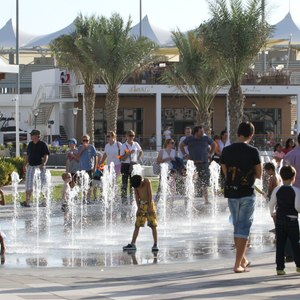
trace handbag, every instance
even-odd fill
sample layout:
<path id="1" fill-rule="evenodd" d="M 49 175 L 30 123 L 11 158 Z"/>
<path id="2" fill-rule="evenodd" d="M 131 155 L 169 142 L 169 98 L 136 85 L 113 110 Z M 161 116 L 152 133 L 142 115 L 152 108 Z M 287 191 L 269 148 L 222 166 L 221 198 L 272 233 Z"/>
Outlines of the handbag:
<path id="1" fill-rule="evenodd" d="M 153 165 L 153 172 L 155 175 L 159 175 L 161 170 L 161 168 L 160 164 L 159 164 L 156 162 L 154 162 Z"/>

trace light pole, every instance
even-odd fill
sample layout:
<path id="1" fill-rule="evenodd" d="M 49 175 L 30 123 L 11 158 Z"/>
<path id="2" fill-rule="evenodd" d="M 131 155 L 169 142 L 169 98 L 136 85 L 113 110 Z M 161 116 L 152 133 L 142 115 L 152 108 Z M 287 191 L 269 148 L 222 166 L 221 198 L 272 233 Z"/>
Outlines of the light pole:
<path id="1" fill-rule="evenodd" d="M 82 109 L 77 108 L 79 107 L 74 107 L 72 110 L 74 118 L 74 136 L 76 139 L 76 133 L 77 119 L 78 111 Z"/>
<path id="2" fill-rule="evenodd" d="M 141 39 L 142 36 L 142 0 L 140 0 L 140 19 L 139 30 L 140 32 L 139 33 Z"/>
<path id="3" fill-rule="evenodd" d="M 20 75 L 18 70 L 17 77 L 17 93 L 15 105 L 15 111 L 16 117 L 15 115 L 16 132 L 15 130 L 16 138 L 16 157 L 20 156 L 20 149 L 19 130 L 19 105 L 20 85 Z M 19 65 L 19 0 L 16 0 L 16 65 L 20 66 Z"/>
<path id="4" fill-rule="evenodd" d="M 37 118 L 39 113 L 39 110 L 37 109 L 33 111 L 34 117 L 34 129 L 36 129 L 37 122 Z"/>

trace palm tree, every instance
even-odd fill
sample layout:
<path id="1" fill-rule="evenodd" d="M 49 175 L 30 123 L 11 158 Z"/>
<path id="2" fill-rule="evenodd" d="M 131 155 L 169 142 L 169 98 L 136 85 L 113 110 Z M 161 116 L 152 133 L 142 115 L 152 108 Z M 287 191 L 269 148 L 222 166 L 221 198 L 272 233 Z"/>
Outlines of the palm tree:
<path id="1" fill-rule="evenodd" d="M 144 37 L 137 38 L 130 36 L 131 21 L 130 17 L 126 24 L 119 14 L 113 14 L 110 19 L 103 17 L 97 20 L 97 25 L 92 37 L 86 36 L 79 41 L 80 48 L 83 49 L 85 57 L 89 57 L 91 65 L 93 62 L 97 70 L 99 79 L 107 85 L 107 92 L 105 102 L 105 106 L 107 122 L 107 130 L 111 130 L 116 131 L 117 127 L 117 113 L 119 105 L 119 88 L 123 81 L 145 61 L 150 61 L 150 52 L 154 49 L 155 45 L 148 39 Z"/>
<path id="2" fill-rule="evenodd" d="M 262 13 L 264 9 L 261 4 L 261 0 L 248 0 L 246 6 L 244 7 L 241 0 L 230 0 L 229 6 L 227 6 L 227 0 L 214 0 L 209 3 L 210 11 L 212 15 L 211 19 L 200 27 L 200 31 L 204 38 L 204 42 L 215 59 L 223 69 L 223 72 L 229 82 L 230 86 L 228 94 L 230 123 L 230 128 L 234 130 L 230 130 L 230 139 L 235 140 L 235 128 L 236 129 L 243 118 L 244 98 L 241 87 L 243 76 L 253 61 L 255 57 L 264 46 L 271 31 L 271 26 L 266 23 L 262 17 Z"/>
<path id="3" fill-rule="evenodd" d="M 179 51 L 180 61 L 165 73 L 164 78 L 168 84 L 176 86 L 191 102 L 195 108 L 197 113 L 197 124 L 202 124 L 206 126 L 209 131 L 211 127 L 211 111 L 210 106 L 217 92 L 223 83 L 224 80 L 218 66 L 211 60 L 206 48 L 201 37 L 194 31 L 190 31 L 185 35 L 179 31 L 172 33 L 172 38 Z"/>
<path id="4" fill-rule="evenodd" d="M 91 142 L 94 143 L 94 111 L 95 101 L 94 84 L 97 77 L 97 70 L 95 65 L 85 54 L 81 48 L 80 40 L 84 38 L 93 38 L 94 29 L 97 24 L 97 20 L 95 17 L 85 18 L 80 15 L 75 19 L 75 31 L 69 35 L 64 35 L 57 38 L 51 43 L 50 47 L 59 65 L 67 68 L 75 73 L 79 83 L 84 83 L 84 100 L 86 120 L 86 129 L 91 138 Z"/>

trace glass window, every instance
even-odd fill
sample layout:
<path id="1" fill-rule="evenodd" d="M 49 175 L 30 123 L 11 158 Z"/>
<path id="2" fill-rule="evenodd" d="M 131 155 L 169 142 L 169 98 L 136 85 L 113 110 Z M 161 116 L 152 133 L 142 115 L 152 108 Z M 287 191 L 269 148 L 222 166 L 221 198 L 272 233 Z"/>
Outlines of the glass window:
<path id="1" fill-rule="evenodd" d="M 184 133 L 184 128 L 187 126 L 194 126 L 194 125 L 196 121 L 196 113 L 195 109 L 191 108 L 175 108 L 173 109 L 167 108 L 163 109 L 162 110 L 162 128 L 169 127 L 171 127 L 175 135 L 180 135 Z"/>

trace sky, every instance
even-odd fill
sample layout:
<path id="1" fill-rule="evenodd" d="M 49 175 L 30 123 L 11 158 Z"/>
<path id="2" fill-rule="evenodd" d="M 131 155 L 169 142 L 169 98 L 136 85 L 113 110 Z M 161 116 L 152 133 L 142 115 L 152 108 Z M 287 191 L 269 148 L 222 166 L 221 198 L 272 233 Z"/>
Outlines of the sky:
<path id="1" fill-rule="evenodd" d="M 140 17 L 140 1 L 142 4 L 142 16 L 148 15 L 150 22 L 156 26 L 168 30 L 173 30 L 178 28 L 182 31 L 190 30 L 198 26 L 202 22 L 210 18 L 207 0 L 105 0 L 23 0 L 19 0 L 19 25 L 20 30 L 37 35 L 52 33 L 69 25 L 76 17 L 80 13 L 89 16 L 93 14 L 109 18 L 111 14 L 117 12 L 127 21 L 130 15 L 132 20 L 132 25 L 138 24 Z M 275 24 L 284 18 L 286 14 L 290 11 L 294 20 L 299 27 L 300 23 L 300 0 L 265 0 L 268 5 L 267 14 L 267 20 L 271 24 Z M 2 28 L 9 19 L 16 19 L 16 0 L 6 0 L 0 11 L 0 28 Z"/>

